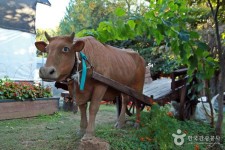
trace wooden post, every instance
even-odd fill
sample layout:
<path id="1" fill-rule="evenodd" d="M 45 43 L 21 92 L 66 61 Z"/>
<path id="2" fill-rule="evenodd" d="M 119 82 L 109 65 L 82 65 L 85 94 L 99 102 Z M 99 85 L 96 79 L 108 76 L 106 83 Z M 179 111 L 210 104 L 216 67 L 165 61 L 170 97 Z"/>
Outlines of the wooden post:
<path id="1" fill-rule="evenodd" d="M 184 107 L 185 101 L 186 89 L 186 85 L 185 85 L 179 90 L 181 90 L 180 93 L 181 91 L 180 98 L 180 111 L 179 109 L 180 120 L 185 120 L 184 113 Z"/>

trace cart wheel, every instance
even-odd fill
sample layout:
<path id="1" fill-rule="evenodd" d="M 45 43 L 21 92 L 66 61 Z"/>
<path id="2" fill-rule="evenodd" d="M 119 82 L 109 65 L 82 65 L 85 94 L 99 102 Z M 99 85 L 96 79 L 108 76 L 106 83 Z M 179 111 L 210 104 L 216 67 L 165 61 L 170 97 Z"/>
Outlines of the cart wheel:
<path id="1" fill-rule="evenodd" d="M 135 113 L 136 115 L 136 107 L 135 102 L 131 101 L 130 101 L 127 106 L 126 109 L 126 114 L 130 116 L 134 115 Z M 141 104 L 141 106 L 140 110 L 142 111 L 144 109 L 145 105 L 146 104 Z"/>

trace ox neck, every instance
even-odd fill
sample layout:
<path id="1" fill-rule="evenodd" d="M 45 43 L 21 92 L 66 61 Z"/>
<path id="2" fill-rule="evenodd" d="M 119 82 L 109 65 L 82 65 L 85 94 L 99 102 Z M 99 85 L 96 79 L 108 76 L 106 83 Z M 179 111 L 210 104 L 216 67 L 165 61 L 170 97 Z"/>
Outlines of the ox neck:
<path id="1" fill-rule="evenodd" d="M 88 60 L 86 56 L 83 52 L 76 52 L 75 57 L 75 62 L 72 70 L 71 73 L 70 77 L 67 79 L 72 80 L 73 80 L 77 82 L 79 86 L 79 88 L 82 92 L 84 89 L 87 73 L 87 69 L 92 68 L 93 68 L 89 61 Z M 88 68 L 86 63 L 87 61 L 90 66 L 90 68 L 89 66 Z M 80 65 L 81 63 L 81 70 L 79 70 Z M 80 76 L 80 72 L 81 74 L 81 79 Z"/>

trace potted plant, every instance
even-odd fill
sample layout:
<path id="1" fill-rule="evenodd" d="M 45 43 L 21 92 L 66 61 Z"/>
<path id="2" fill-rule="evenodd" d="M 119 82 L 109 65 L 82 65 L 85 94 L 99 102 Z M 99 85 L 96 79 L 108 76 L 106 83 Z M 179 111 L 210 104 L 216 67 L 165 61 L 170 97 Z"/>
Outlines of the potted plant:
<path id="1" fill-rule="evenodd" d="M 0 120 L 6 119 L 19 118 L 27 117 L 31 117 L 39 115 L 52 114 L 58 110 L 58 108 L 59 98 L 52 98 L 51 88 L 49 87 L 44 87 L 39 84 L 35 84 L 28 82 L 15 82 L 7 78 L 3 78 L 5 79 L 0 79 Z"/>

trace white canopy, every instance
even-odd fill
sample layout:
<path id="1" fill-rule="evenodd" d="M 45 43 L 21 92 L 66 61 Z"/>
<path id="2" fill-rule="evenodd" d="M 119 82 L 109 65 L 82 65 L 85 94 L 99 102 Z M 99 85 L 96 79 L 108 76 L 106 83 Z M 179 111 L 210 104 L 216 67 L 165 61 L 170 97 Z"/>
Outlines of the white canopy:
<path id="1" fill-rule="evenodd" d="M 14 80 L 33 80 L 34 78 L 34 73 L 36 66 L 36 49 L 34 44 L 35 42 L 35 34 L 20 31 L 16 30 L 11 30 L 0 28 L 0 78 L 4 78 L 2 77 L 7 76 L 11 79 Z"/>

